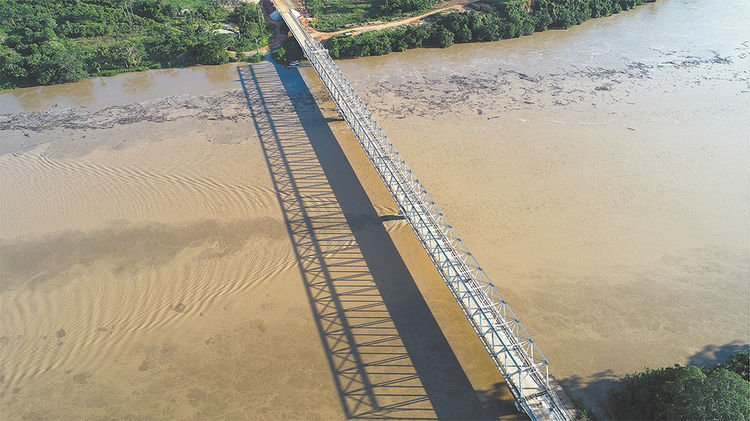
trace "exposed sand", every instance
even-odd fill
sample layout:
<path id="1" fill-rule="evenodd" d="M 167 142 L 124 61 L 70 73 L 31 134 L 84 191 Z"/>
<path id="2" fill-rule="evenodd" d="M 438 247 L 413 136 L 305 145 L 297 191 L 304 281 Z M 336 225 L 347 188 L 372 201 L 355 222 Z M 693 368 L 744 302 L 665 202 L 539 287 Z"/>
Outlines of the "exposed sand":
<path id="1" fill-rule="evenodd" d="M 102 418 L 337 419 L 351 417 L 482 418 L 519 417 L 501 380 L 406 225 L 397 221 L 382 222 L 378 215 L 393 215 L 396 209 L 343 122 L 338 120 L 317 79 L 307 79 L 324 107 L 322 116 L 297 71 L 283 71 L 265 63 L 244 70 L 233 88 L 201 95 L 158 96 L 150 101 L 88 108 L 53 107 L 28 114 L 6 114 L 0 121 L 2 135 L 0 221 L 0 404 L 2 419 L 97 419 Z M 362 187 L 338 145 L 337 136 L 366 188 Z M 408 268 L 394 246 L 394 240 L 408 253 Z"/>

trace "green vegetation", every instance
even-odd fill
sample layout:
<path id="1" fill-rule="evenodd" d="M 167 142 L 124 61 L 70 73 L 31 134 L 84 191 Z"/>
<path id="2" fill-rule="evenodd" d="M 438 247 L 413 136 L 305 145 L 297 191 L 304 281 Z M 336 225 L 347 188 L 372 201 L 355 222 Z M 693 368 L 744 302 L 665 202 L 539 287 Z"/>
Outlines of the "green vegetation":
<path id="1" fill-rule="evenodd" d="M 219 64 L 229 62 L 231 57 L 227 50 L 246 51 L 266 45 L 271 34 L 259 6 L 245 2 L 232 10 L 221 5 L 218 0 L 0 0 L 0 89 L 39 84 L 43 85 L 73 81 L 90 76 L 107 75 L 150 68 L 169 67 L 199 64 Z M 228 34 L 215 32 L 230 23 L 235 24 L 238 34 Z"/>
<path id="2" fill-rule="evenodd" d="M 109 75 L 152 68 L 225 63 L 234 59 L 228 51 L 252 51 L 268 44 L 272 32 L 264 20 L 259 5 L 239 2 L 233 0 L 181 0 L 0 0 L 0 89 L 41 84 L 50 84 L 73 81 L 90 76 Z M 426 46 L 447 47 L 455 43 L 491 41 L 525 35 L 551 27 L 565 28 L 593 17 L 606 16 L 651 0 L 487 0 L 477 5 L 478 12 L 440 14 L 426 24 L 376 32 L 368 32 L 355 37 L 337 36 L 329 40 L 328 47 L 333 57 L 378 55 Z M 373 19 L 391 19 L 433 8 L 438 0 L 308 0 L 307 5 L 318 29 L 331 30 Z M 302 58 L 298 47 L 290 40 L 273 56 L 282 64 Z M 236 59 L 257 62 L 265 57 L 257 54 L 249 58 L 239 54 Z M 232 28 L 233 33 L 224 33 L 226 28 Z"/>
<path id="3" fill-rule="evenodd" d="M 253 55 L 249 57 L 248 57 L 246 61 L 252 63 L 259 63 L 263 61 L 265 59 L 266 55 L 261 53 Z"/>
<path id="4" fill-rule="evenodd" d="M 643 372 L 626 376 L 622 389 L 615 389 L 611 394 L 611 404 L 617 419 L 637 419 L 654 420 L 658 419 L 707 420 L 750 420 L 750 382 L 748 382 L 748 361 L 750 357 L 748 350 L 734 355 L 726 362 L 711 368 L 701 368 L 694 366 L 678 366 L 655 370 L 647 369 Z"/>
<path id="5" fill-rule="evenodd" d="M 259 47 L 267 45 L 272 33 L 267 23 L 265 22 L 261 8 L 257 4 L 251 3 L 240 3 L 229 15 L 227 20 L 236 25 L 239 35 L 235 41 L 233 50 L 240 51 L 247 51 L 253 49 L 257 50 Z"/>
<path id="6" fill-rule="evenodd" d="M 750 381 L 750 351 L 744 351 L 732 355 L 724 362 L 719 364 L 713 368 L 703 370 L 707 371 L 725 369 L 737 373 L 746 381 Z"/>
<path id="7" fill-rule="evenodd" d="M 409 14 L 413 14 L 428 10 L 436 5 L 437 0 L 307 0 L 306 4 L 309 14 L 315 19 L 312 23 L 313 27 L 321 31 L 335 31 L 344 28 L 348 25 L 359 25 L 374 20 L 382 20 L 386 21 L 396 19 Z"/>
<path id="8" fill-rule="evenodd" d="M 248 57 L 245 61 L 252 63 L 259 63 L 263 61 L 266 57 L 266 54 L 260 53 L 256 54 Z"/>
<path id="9" fill-rule="evenodd" d="M 607 16 L 653 0 L 537 0 L 533 2 L 518 0 L 490 0 L 477 6 L 479 12 L 450 13 L 437 15 L 428 23 L 418 26 L 411 26 L 375 32 L 368 32 L 354 37 L 345 35 L 336 36 L 329 40 L 327 47 L 334 58 L 346 56 L 355 57 L 386 54 L 393 51 L 403 51 L 409 48 L 417 48 L 425 46 L 447 47 L 457 43 L 492 41 L 529 35 L 536 31 L 543 31 L 549 28 L 567 28 L 592 18 Z"/>
<path id="10" fill-rule="evenodd" d="M 262 53 L 257 53 L 253 55 L 249 56 L 247 56 L 242 52 L 237 52 L 235 57 L 236 61 L 245 62 L 255 63 L 259 63 L 265 59 L 266 58 L 266 54 Z"/>
<path id="11" fill-rule="evenodd" d="M 572 399 L 573 404 L 578 411 L 575 418 L 576 420 L 591 421 L 596 419 L 593 413 L 586 407 L 582 401 L 576 399 Z"/>
<path id="12" fill-rule="evenodd" d="M 284 65 L 288 65 L 294 61 L 300 60 L 304 58 L 304 54 L 301 48 L 294 38 L 291 37 L 284 40 L 280 48 L 272 54 L 272 58 L 278 63 Z"/>

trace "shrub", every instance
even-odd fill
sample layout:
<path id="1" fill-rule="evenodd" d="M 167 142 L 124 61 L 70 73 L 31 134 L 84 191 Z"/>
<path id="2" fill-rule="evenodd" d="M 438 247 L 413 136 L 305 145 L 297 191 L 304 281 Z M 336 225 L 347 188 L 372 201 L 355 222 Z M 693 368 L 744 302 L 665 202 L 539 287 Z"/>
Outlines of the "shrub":
<path id="1" fill-rule="evenodd" d="M 746 350 L 732 355 L 724 362 L 719 364 L 714 368 L 712 370 L 723 368 L 738 374 L 746 381 L 750 381 L 750 351 Z"/>
<path id="2" fill-rule="evenodd" d="M 213 40 L 208 40 L 194 45 L 191 52 L 195 62 L 201 64 L 223 64 L 230 61 L 230 53 L 220 44 L 213 42 Z"/>
<path id="3" fill-rule="evenodd" d="M 281 46 L 277 51 L 272 54 L 272 58 L 278 63 L 283 65 L 287 65 L 294 61 L 300 60 L 304 58 L 304 56 L 301 48 L 293 37 L 288 37 L 290 38 L 285 39 Z"/>
<path id="4" fill-rule="evenodd" d="M 27 59 L 27 63 L 36 79 L 36 82 L 43 85 L 50 84 L 75 81 L 88 76 L 88 74 L 84 69 L 84 65 L 79 51 L 57 40 L 48 41 L 36 48 L 34 53 Z"/>
<path id="5" fill-rule="evenodd" d="M 250 56 L 245 60 L 251 63 L 259 63 L 263 61 L 265 59 L 266 55 L 262 53 L 261 53 Z"/>
<path id="6" fill-rule="evenodd" d="M 626 419 L 681 419 L 750 420 L 750 383 L 736 373 L 723 368 L 717 368 L 704 373 L 700 368 L 693 366 L 677 366 L 655 370 L 647 369 L 643 372 L 626 376 L 623 387 L 611 392 L 611 404 L 617 418 Z"/>
<path id="7" fill-rule="evenodd" d="M 446 48 L 454 44 L 454 34 L 448 30 L 444 27 L 440 26 L 439 28 L 434 31 L 430 39 L 432 43 L 442 48 Z"/>
<path id="8" fill-rule="evenodd" d="M 288 63 L 286 59 L 286 51 L 284 47 L 282 46 L 277 50 L 272 53 L 272 56 L 273 60 L 277 62 L 277 63 L 286 64 Z"/>

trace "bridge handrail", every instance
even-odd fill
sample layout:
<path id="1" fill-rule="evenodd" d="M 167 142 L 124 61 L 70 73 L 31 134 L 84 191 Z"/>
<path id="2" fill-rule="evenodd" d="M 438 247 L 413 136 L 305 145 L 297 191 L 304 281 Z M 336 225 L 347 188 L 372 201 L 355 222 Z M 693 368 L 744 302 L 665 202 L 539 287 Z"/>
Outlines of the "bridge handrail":
<path id="1" fill-rule="evenodd" d="M 408 222 L 420 239 L 424 247 L 487 350 L 508 384 L 518 403 L 533 420 L 537 412 L 530 408 L 523 390 L 524 380 L 528 375 L 541 391 L 535 395 L 549 395 L 552 406 L 560 410 L 555 419 L 569 419 L 557 395 L 550 387 L 549 380 L 548 361 L 498 290 L 490 280 L 396 148 L 389 139 L 323 46 L 309 35 L 296 17 L 290 13 L 282 13 L 282 17 L 292 31 L 310 62 L 358 140 L 386 186 L 403 212 Z M 501 331 L 506 335 L 507 341 L 502 338 Z M 499 360 L 501 355 L 505 357 L 504 363 Z M 538 370 L 544 366 L 544 373 Z"/>
<path id="2" fill-rule="evenodd" d="M 515 314 L 505 300 L 502 295 L 491 282 L 474 257 L 457 234 L 455 230 L 439 209 L 434 201 L 426 190 L 423 188 L 416 193 L 424 197 L 423 203 L 431 208 L 433 215 L 437 215 L 440 222 L 446 229 L 445 235 L 455 241 L 455 245 L 458 250 L 463 251 L 465 256 L 468 258 L 468 262 L 463 262 L 468 266 L 477 270 L 476 276 L 478 277 L 477 281 L 490 287 L 489 293 L 496 296 L 496 298 L 508 313 L 503 315 L 506 319 L 508 314 L 513 319 L 517 319 Z M 394 145 L 390 142 L 383 142 L 385 146 L 391 150 L 391 154 L 401 158 L 397 163 L 406 168 L 406 174 L 412 183 L 421 187 L 421 184 Z M 526 339 L 531 339 L 525 327 L 519 322 L 517 325 L 521 330 Z M 353 90 L 350 94 L 355 101 L 364 103 Z M 385 158 L 375 146 L 373 142 L 373 148 L 381 159 Z M 374 119 L 370 122 L 381 132 L 383 131 Z M 535 346 L 537 352 L 542 359 L 546 359 L 540 349 Z M 372 143 L 371 135 L 367 133 L 368 141 Z M 318 43 L 317 47 L 321 50 L 324 48 Z M 411 198 L 405 195 L 405 198 L 411 202 Z M 333 85 L 334 89 L 338 90 L 338 86 Z M 303 29 L 300 24 L 300 29 L 305 30 Z M 392 172 L 390 168 L 387 169 Z"/>

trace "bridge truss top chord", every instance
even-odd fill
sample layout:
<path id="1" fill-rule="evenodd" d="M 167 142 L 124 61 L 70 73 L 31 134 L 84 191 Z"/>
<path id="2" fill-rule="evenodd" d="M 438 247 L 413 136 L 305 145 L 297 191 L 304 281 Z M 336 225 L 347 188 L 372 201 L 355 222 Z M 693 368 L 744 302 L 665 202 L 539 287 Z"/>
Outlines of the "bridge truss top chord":
<path id="1" fill-rule="evenodd" d="M 412 228 L 488 353 L 504 378 L 516 401 L 516 406 L 534 420 L 572 420 L 571 410 L 563 404 L 558 393 L 563 391 L 549 375 L 548 362 L 502 296 L 489 279 L 384 132 L 323 46 L 308 34 L 292 11 L 291 5 L 278 1 L 277 6 L 279 12 L 336 104 L 338 110 L 348 124 L 407 221 Z"/>

